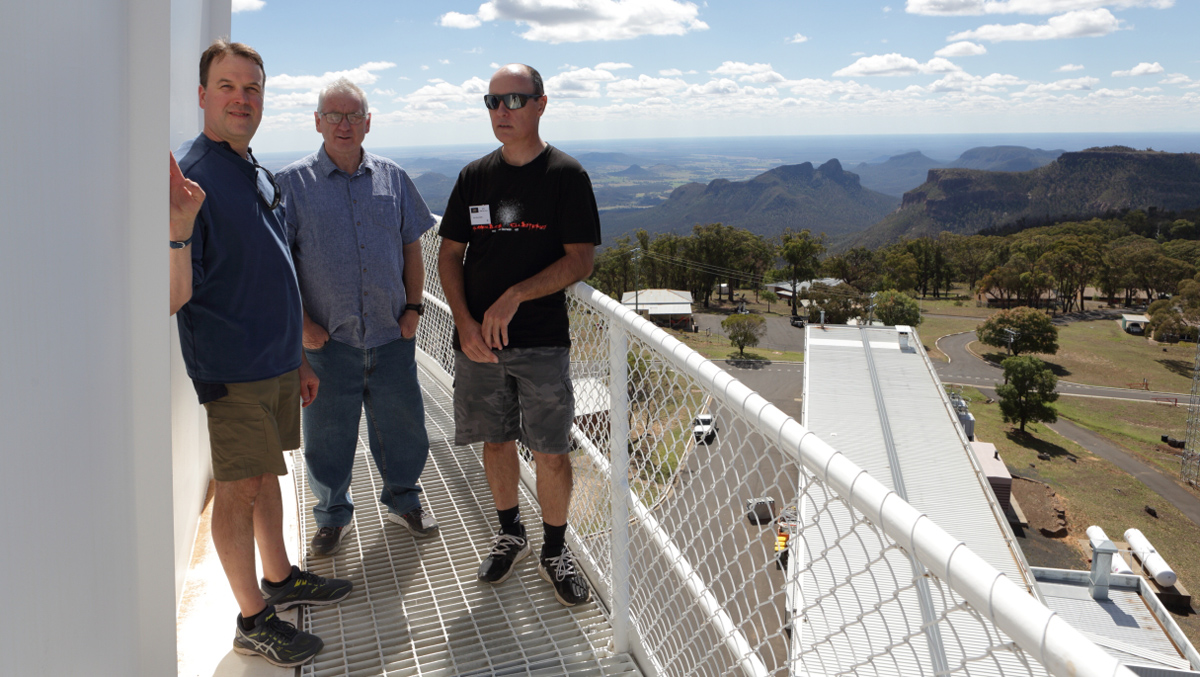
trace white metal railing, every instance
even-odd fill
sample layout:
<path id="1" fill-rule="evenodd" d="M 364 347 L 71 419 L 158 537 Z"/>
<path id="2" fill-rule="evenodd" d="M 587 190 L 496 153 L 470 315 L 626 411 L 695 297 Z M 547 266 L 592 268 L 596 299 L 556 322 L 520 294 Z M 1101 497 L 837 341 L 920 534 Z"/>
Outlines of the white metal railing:
<path id="1" fill-rule="evenodd" d="M 568 290 L 576 407 L 573 494 L 569 538 L 614 625 L 614 651 L 634 653 L 646 674 L 679 675 L 944 674 L 967 675 L 1124 675 L 1132 673 L 1005 576 L 833 448 L 717 366 L 612 299 L 581 283 Z M 436 271 L 437 238 L 429 234 L 425 241 L 427 307 L 418 346 L 452 378 L 451 317 L 441 297 Z M 747 521 L 745 500 L 769 495 L 798 514 L 787 569 L 777 569 L 774 528 Z M 712 444 L 698 443 L 692 434 L 691 420 L 702 411 L 713 414 L 721 429 Z M 532 492 L 535 469 L 526 465 L 521 474 Z"/>

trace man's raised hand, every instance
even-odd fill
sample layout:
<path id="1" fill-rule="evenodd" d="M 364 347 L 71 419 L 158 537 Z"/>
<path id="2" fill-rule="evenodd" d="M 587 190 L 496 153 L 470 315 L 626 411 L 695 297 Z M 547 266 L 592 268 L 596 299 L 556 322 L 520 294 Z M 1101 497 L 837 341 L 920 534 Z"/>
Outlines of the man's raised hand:
<path id="1" fill-rule="evenodd" d="M 185 241 L 191 237 L 196 217 L 205 198 L 205 194 L 202 188 L 195 182 L 188 179 L 183 175 L 173 154 L 170 152 L 170 239 L 174 241 Z"/>

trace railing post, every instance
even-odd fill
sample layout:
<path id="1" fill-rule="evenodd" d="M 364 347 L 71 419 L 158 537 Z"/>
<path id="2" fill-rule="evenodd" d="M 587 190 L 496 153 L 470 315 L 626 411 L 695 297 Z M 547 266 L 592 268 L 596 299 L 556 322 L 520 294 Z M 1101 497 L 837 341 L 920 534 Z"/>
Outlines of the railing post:
<path id="1" fill-rule="evenodd" d="M 628 653 L 630 649 L 629 522 L 628 442 L 629 438 L 628 389 L 628 334 L 612 322 L 608 322 L 610 355 L 610 481 L 611 537 L 612 594 L 611 607 L 615 653 Z"/>

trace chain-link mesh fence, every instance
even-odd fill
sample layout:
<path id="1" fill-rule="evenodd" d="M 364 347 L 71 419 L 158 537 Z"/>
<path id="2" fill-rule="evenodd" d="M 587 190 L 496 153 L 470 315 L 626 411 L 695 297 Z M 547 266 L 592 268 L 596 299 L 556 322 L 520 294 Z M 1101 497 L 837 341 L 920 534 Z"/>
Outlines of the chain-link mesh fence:
<path id="1" fill-rule="evenodd" d="M 572 546 L 605 604 L 619 639 L 627 627 L 633 649 L 649 672 L 666 675 L 955 675 L 1128 674 L 1126 670 L 1016 585 L 800 425 L 695 352 L 588 286 L 576 285 L 568 295 L 572 332 L 572 373 L 576 397 L 574 487 L 570 517 Z M 448 315 L 423 326 L 422 348 L 450 372 L 449 335 L 436 336 L 436 327 L 453 327 Z M 427 245 L 427 270 L 436 272 L 436 241 Z M 427 299 L 441 290 L 433 280 L 426 288 Z"/>

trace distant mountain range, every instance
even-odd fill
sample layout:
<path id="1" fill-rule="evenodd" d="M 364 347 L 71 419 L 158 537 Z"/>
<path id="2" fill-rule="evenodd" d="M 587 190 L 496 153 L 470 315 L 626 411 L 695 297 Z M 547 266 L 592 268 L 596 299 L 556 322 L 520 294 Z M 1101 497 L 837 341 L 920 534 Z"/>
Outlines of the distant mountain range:
<path id="1" fill-rule="evenodd" d="M 602 233 L 606 242 L 619 235 L 640 229 L 653 233 L 668 232 L 689 233 L 694 225 L 718 222 L 768 236 L 776 235 L 787 229 L 809 229 L 818 234 L 823 232 L 832 238 L 859 232 L 895 209 L 900 200 L 862 187 L 856 174 L 845 171 L 835 158 L 816 168 L 810 163 L 777 167 L 746 181 L 715 180 L 707 184 L 689 183 L 676 188 L 664 203 L 645 209 L 616 209 L 601 211 Z"/>
<path id="2" fill-rule="evenodd" d="M 1200 206 L 1200 154 L 1177 154 L 1115 146 L 1061 154 L 1056 160 L 1040 168 L 1022 172 L 1004 172 L 957 168 L 929 169 L 926 183 L 904 194 L 902 207 L 862 233 L 853 243 L 872 247 L 908 237 L 935 235 L 943 231 L 972 234 L 986 228 L 999 227 L 1024 222 L 1035 224 L 1070 218 L 1085 219 L 1124 209 L 1158 209 L 1180 211 Z"/>
<path id="3" fill-rule="evenodd" d="M 457 170 L 454 177 L 431 171 L 412 178 L 413 182 L 432 213 L 440 215 L 444 213 L 448 199 L 457 179 Z"/>
<path id="4" fill-rule="evenodd" d="M 962 153 L 959 158 L 949 163 L 941 162 L 928 157 L 919 151 L 893 156 L 881 163 L 860 163 L 853 171 L 859 175 L 864 186 L 873 190 L 898 197 L 924 183 L 931 168 L 962 168 L 994 171 L 1017 172 L 1032 170 L 1050 163 L 1065 151 L 1059 150 L 1048 151 L 1017 146 L 993 146 L 972 148 Z"/>

